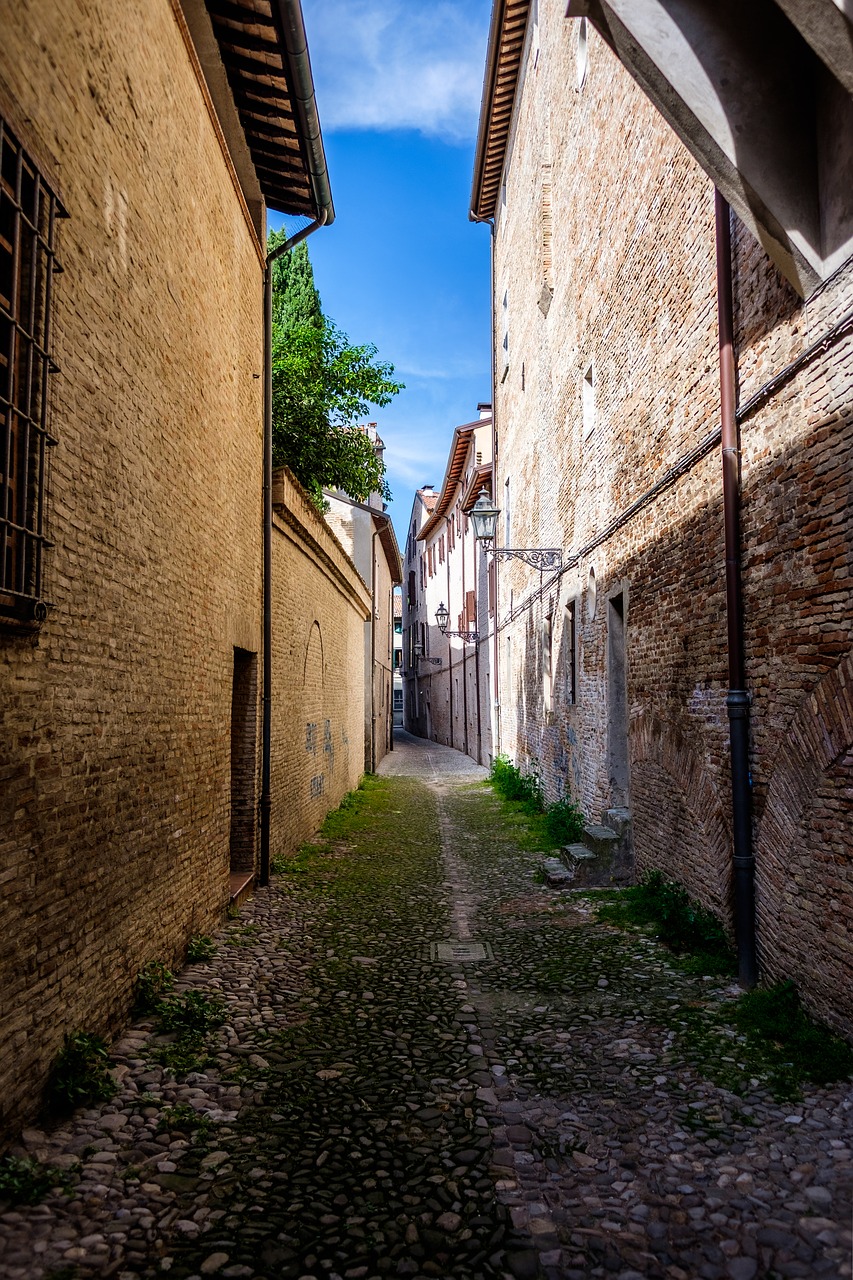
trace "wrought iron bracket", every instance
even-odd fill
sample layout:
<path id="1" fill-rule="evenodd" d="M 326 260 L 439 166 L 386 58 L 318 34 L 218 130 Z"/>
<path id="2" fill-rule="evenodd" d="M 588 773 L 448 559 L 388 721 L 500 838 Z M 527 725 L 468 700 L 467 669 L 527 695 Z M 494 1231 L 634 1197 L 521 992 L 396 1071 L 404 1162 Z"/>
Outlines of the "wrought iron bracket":
<path id="1" fill-rule="evenodd" d="M 481 639 L 478 630 L 458 631 L 447 629 L 442 633 L 448 637 L 460 638 L 466 643 L 477 643 Z"/>
<path id="2" fill-rule="evenodd" d="M 429 657 L 425 655 L 418 655 L 419 660 L 429 663 L 436 666 L 442 666 L 442 657 Z"/>
<path id="3" fill-rule="evenodd" d="M 487 552 L 496 557 L 509 559 L 514 558 L 519 559 L 531 567 L 541 572 L 559 570 L 562 566 L 563 553 L 561 548 L 496 548 L 488 545 Z"/>

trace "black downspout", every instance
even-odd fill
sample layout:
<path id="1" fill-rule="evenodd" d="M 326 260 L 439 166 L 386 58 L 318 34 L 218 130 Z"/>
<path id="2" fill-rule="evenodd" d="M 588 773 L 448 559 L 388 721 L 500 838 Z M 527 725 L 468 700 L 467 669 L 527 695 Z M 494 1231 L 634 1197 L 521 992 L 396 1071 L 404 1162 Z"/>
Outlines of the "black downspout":
<path id="1" fill-rule="evenodd" d="M 729 687 L 727 705 L 730 729 L 730 756 L 732 799 L 734 921 L 740 984 L 747 989 L 755 986 L 757 979 L 755 916 L 754 856 L 752 846 L 751 785 L 749 762 L 750 696 L 745 687 L 744 634 L 744 614 L 741 574 L 740 463 L 736 408 L 730 209 L 724 197 L 716 190 L 715 205 L 724 522 L 725 538 Z"/>
<path id="2" fill-rule="evenodd" d="M 262 615 L 262 751 L 261 774 L 259 885 L 269 885 L 270 875 L 271 759 L 272 646 L 272 355 L 272 269 L 274 261 L 328 221 L 328 214 L 324 208 L 316 220 L 291 237 L 267 256 L 264 273 L 264 419 L 263 442 L 263 551 L 262 564 L 263 586 Z"/>

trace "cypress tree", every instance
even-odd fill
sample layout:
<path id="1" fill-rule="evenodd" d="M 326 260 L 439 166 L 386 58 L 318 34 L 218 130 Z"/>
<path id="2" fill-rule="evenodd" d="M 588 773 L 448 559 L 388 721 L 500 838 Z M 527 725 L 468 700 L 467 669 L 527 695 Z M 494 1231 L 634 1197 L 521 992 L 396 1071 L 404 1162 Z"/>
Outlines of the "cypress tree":
<path id="1" fill-rule="evenodd" d="M 319 294 L 316 288 L 307 244 L 303 241 L 289 252 L 280 256 L 273 264 L 273 320 L 286 332 L 305 327 L 323 330 L 323 316 Z M 286 238 L 286 232 L 271 232 L 268 243 L 268 251 L 277 248 Z"/>

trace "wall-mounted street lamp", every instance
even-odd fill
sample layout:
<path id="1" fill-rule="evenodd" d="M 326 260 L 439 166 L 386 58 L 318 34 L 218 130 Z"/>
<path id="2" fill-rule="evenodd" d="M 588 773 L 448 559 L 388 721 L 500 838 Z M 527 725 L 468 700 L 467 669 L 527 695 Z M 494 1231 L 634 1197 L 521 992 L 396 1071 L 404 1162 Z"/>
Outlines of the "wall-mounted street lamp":
<path id="1" fill-rule="evenodd" d="M 442 634 L 451 637 L 461 638 L 466 643 L 477 643 L 480 639 L 478 630 L 457 631 L 448 629 L 449 611 L 443 602 L 442 602 L 436 612 L 436 622 Z"/>
<path id="2" fill-rule="evenodd" d="M 442 657 L 430 657 L 423 654 L 422 649 L 422 645 L 417 641 L 414 646 L 414 651 L 416 659 L 420 659 L 433 665 L 440 666 L 442 665 Z"/>
<path id="3" fill-rule="evenodd" d="M 492 545 L 495 538 L 499 509 L 491 504 L 484 489 L 469 513 L 469 517 L 473 525 L 475 539 L 481 542 L 485 551 L 497 558 L 517 558 L 541 572 L 551 570 L 559 570 L 562 565 L 562 548 L 497 548 Z"/>

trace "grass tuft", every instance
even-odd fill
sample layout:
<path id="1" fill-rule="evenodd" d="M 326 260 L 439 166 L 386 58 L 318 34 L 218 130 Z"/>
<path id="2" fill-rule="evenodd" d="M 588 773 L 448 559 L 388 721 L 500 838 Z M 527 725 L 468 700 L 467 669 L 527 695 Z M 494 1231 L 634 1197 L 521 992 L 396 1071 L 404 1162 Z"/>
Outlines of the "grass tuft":
<path id="1" fill-rule="evenodd" d="M 820 1085 L 848 1078 L 853 1072 L 853 1048 L 822 1025 L 811 1019 L 803 1009 L 794 982 L 787 980 L 770 987 L 757 989 L 744 995 L 736 1005 L 735 1018 L 737 1026 L 751 1041 L 760 1041 L 773 1062 L 775 1074 L 795 1086 L 804 1079 Z"/>
<path id="2" fill-rule="evenodd" d="M 47 1086 L 47 1099 L 50 1110 L 65 1115 L 80 1106 L 109 1100 L 116 1093 L 117 1085 L 109 1073 L 109 1051 L 106 1042 L 99 1036 L 80 1031 L 64 1035 L 63 1047 L 53 1064 Z"/>
<path id="3" fill-rule="evenodd" d="M 0 1158 L 0 1201 L 10 1205 L 39 1203 L 56 1187 L 68 1190 L 74 1178 L 74 1170 L 64 1169 L 9 1155 Z"/>
<path id="4" fill-rule="evenodd" d="M 534 773 L 523 773 L 504 755 L 498 755 L 493 760 L 488 779 L 496 794 L 511 807 L 511 812 L 522 815 L 530 820 L 530 832 L 535 848 L 554 848 L 581 840 L 584 828 L 584 817 L 574 801 L 567 797 L 550 805 L 546 805 L 540 777 Z"/>
<path id="5" fill-rule="evenodd" d="M 205 935 L 195 935 L 189 939 L 187 946 L 187 962 L 194 963 L 209 960 L 214 956 L 216 949 L 216 944 L 213 938 Z"/>
<path id="6" fill-rule="evenodd" d="M 606 902 L 598 908 L 598 919 L 621 927 L 632 926 L 650 927 L 658 939 L 686 961 L 688 968 L 721 974 L 729 974 L 735 972 L 735 958 L 723 927 L 715 915 L 690 898 L 686 890 L 676 882 L 667 879 L 657 870 L 646 874 L 638 885 L 623 890 L 615 901 Z"/>

